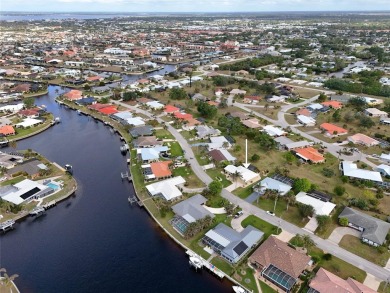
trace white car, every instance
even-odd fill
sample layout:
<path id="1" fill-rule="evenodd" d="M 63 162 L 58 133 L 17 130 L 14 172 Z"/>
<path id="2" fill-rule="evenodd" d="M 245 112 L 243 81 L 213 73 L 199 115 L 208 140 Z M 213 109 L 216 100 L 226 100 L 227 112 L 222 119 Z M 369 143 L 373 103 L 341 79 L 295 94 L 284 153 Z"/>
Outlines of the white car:
<path id="1" fill-rule="evenodd" d="M 272 216 L 275 216 L 275 213 L 270 211 L 266 211 L 266 213 Z"/>

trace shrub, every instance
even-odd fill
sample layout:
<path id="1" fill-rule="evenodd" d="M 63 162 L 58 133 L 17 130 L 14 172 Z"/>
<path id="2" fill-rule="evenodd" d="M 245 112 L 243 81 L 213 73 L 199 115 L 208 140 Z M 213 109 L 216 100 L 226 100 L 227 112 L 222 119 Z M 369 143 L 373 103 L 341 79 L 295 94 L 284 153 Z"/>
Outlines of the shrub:
<path id="1" fill-rule="evenodd" d="M 332 258 L 332 254 L 328 253 L 327 253 L 323 255 L 322 258 L 327 261 L 331 260 Z"/>
<path id="2" fill-rule="evenodd" d="M 339 223 L 340 225 L 346 227 L 344 226 L 348 226 L 349 222 L 347 218 L 343 217 L 342 216 L 339 220 Z"/>
<path id="3" fill-rule="evenodd" d="M 345 187 L 341 186 L 335 186 L 333 192 L 334 190 L 334 192 L 336 195 L 341 196 L 345 193 Z"/>

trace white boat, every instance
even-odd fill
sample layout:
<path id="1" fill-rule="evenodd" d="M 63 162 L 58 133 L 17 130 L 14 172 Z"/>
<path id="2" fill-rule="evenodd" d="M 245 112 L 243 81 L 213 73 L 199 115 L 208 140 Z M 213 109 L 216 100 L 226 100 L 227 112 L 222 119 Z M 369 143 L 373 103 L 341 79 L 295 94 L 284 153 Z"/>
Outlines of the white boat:
<path id="1" fill-rule="evenodd" d="M 249 293 L 249 291 L 248 291 L 243 288 L 239 286 L 232 286 L 234 292 L 239 293 Z"/>
<path id="2" fill-rule="evenodd" d="M 34 209 L 30 211 L 29 215 L 33 217 L 38 217 L 44 214 L 45 214 L 45 209 L 42 207 L 38 207 L 34 208 Z"/>
<path id="3" fill-rule="evenodd" d="M 203 265 L 202 261 L 198 258 L 194 256 L 192 256 L 189 258 L 189 262 L 191 266 L 193 266 L 197 271 L 197 269 L 201 269 L 203 266 Z"/>
<path id="4" fill-rule="evenodd" d="M 81 111 L 79 110 L 77 110 L 77 112 L 80 116 L 81 115 Z"/>

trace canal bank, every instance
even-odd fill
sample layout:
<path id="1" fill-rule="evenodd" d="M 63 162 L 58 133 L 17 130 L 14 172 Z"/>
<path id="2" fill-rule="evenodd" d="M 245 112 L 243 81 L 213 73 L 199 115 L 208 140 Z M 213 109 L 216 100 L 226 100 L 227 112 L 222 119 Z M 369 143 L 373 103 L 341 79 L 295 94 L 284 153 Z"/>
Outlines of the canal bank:
<path id="1" fill-rule="evenodd" d="M 183 250 L 174 243 L 144 211 L 136 206 L 130 206 L 127 201 L 128 196 L 134 193 L 133 186 L 120 178 L 120 173 L 127 169 L 127 164 L 119 149 L 122 143 L 115 131 L 102 123 L 96 123 L 93 118 L 81 115 L 54 102 L 56 87 L 49 87 L 49 95 L 39 98 L 56 117 L 61 117 L 62 123 L 37 136 L 20 141 L 18 148 L 37 150 L 51 161 L 55 161 L 62 165 L 69 163 L 73 165 L 75 177 L 78 183 L 77 195 L 70 198 L 47 212 L 48 216 L 24 221 L 13 231 L 0 238 L 2 249 L 2 265 L 10 272 L 20 274 L 16 282 L 21 292 L 193 292 L 231 292 L 230 282 L 221 281 L 207 273 L 198 273 L 188 268 L 188 259 Z"/>

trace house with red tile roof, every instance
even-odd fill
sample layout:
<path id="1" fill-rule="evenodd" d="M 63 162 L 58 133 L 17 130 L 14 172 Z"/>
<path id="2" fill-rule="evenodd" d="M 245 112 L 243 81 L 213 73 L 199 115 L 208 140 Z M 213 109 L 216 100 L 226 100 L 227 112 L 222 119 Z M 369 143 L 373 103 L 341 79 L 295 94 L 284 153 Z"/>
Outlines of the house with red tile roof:
<path id="1" fill-rule="evenodd" d="M 91 77 L 87 77 L 86 80 L 90 82 L 95 82 L 104 80 L 104 78 L 99 76 L 89 76 Z"/>
<path id="2" fill-rule="evenodd" d="M 119 112 L 116 107 L 117 106 L 111 105 L 111 106 L 100 109 L 97 111 L 105 115 L 111 115 Z"/>
<path id="3" fill-rule="evenodd" d="M 69 100 L 78 100 L 82 98 L 82 92 L 79 90 L 73 90 L 75 89 L 72 90 L 62 96 L 65 96 L 63 97 Z"/>
<path id="4" fill-rule="evenodd" d="M 168 178 L 172 176 L 172 173 L 170 169 L 169 170 L 169 165 L 172 164 L 172 161 L 163 161 L 159 162 L 156 162 L 150 163 L 150 167 L 155 179 L 159 180 L 160 179 L 164 179 Z"/>
<path id="5" fill-rule="evenodd" d="M 177 112 L 181 111 L 180 110 L 180 109 L 172 105 L 166 105 L 165 108 L 164 112 L 170 114 Z"/>
<path id="6" fill-rule="evenodd" d="M 0 135 L 7 136 L 11 135 L 15 135 L 15 131 L 13 127 L 14 126 L 6 125 L 5 125 L 0 127 Z"/>
<path id="7" fill-rule="evenodd" d="M 333 124 L 329 123 L 323 123 L 320 125 L 320 129 L 324 130 L 326 135 L 330 137 L 333 137 L 346 134 L 348 133 L 348 130 L 345 129 Z"/>
<path id="8" fill-rule="evenodd" d="M 321 163 L 325 161 L 325 157 L 320 153 L 319 154 L 318 150 L 312 147 L 305 147 L 307 148 L 303 148 L 294 150 L 295 154 L 302 159 L 307 162 L 317 163 Z"/>
<path id="9" fill-rule="evenodd" d="M 245 96 L 243 100 L 244 103 L 251 104 L 257 104 L 261 99 L 261 97 L 260 96 L 256 96 L 253 95 L 249 96 Z"/>
<path id="10" fill-rule="evenodd" d="M 342 108 L 342 103 L 338 101 L 334 101 L 335 100 L 331 101 L 328 101 L 321 103 L 321 105 L 335 109 L 339 109 Z"/>
<path id="11" fill-rule="evenodd" d="M 39 117 L 39 113 L 38 109 L 24 109 L 26 110 L 22 110 L 17 113 L 20 117 L 27 118 L 37 118 Z"/>
<path id="12" fill-rule="evenodd" d="M 295 113 L 296 116 L 302 115 L 304 116 L 311 117 L 311 113 L 308 109 L 304 108 L 303 108 L 301 109 L 300 109 L 297 111 Z"/>
<path id="13" fill-rule="evenodd" d="M 185 113 L 179 112 L 175 112 L 174 115 L 175 118 L 184 120 L 188 120 L 193 118 L 192 114 Z"/>
<path id="14" fill-rule="evenodd" d="M 310 281 L 308 293 L 372 293 L 376 292 L 376 291 L 357 281 L 351 278 L 345 280 L 334 274 L 328 271 L 321 267 L 316 274 L 315 278 Z"/>

